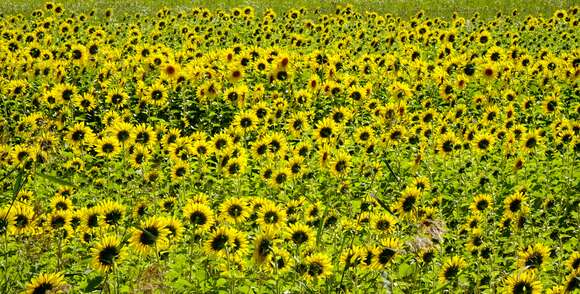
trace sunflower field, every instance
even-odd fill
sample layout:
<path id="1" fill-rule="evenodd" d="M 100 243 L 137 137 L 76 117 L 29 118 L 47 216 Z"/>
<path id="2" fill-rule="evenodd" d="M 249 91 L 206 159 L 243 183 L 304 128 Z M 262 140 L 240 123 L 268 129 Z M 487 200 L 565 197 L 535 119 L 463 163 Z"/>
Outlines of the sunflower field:
<path id="1" fill-rule="evenodd" d="M 563 7 L 547 15 L 522 15 L 517 10 L 488 17 L 455 13 L 447 17 L 429 16 L 422 10 L 408 18 L 344 5 L 328 11 L 296 7 L 282 11 L 255 7 L 163 9 L 149 15 L 136 12 L 118 16 L 114 10 L 67 11 L 62 5 L 48 2 L 25 15 L 17 13 L 0 14 L 0 293 L 580 293 L 580 24 L 579 6 Z"/>

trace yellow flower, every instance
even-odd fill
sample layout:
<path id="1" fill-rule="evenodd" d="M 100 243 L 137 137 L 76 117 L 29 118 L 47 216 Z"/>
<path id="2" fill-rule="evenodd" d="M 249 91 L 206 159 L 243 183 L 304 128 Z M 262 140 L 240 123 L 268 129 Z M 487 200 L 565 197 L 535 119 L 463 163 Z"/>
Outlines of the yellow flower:
<path id="1" fill-rule="evenodd" d="M 536 278 L 534 272 L 526 272 L 518 273 L 520 272 L 510 275 L 506 280 L 504 289 L 505 293 L 514 293 L 512 294 L 521 293 L 530 293 L 532 294 L 537 293 L 541 293 L 542 286 L 540 282 Z"/>
<path id="2" fill-rule="evenodd" d="M 142 254 L 147 254 L 160 251 L 167 248 L 168 244 L 167 236 L 171 233 L 169 229 L 166 228 L 166 222 L 156 216 L 145 220 L 140 223 L 139 227 L 133 229 L 133 231 L 129 240 L 132 247 L 138 252 Z"/>
<path id="3" fill-rule="evenodd" d="M 56 293 L 63 290 L 66 285 L 63 274 L 61 273 L 42 273 L 35 277 L 26 285 L 26 289 L 25 293 L 30 294 L 53 292 Z"/>
<path id="4" fill-rule="evenodd" d="M 323 253 L 316 253 L 305 258 L 304 260 L 305 270 L 303 274 L 304 278 L 309 281 L 320 279 L 324 279 L 332 274 L 333 266 L 330 258 L 327 254 Z"/>
<path id="5" fill-rule="evenodd" d="M 126 248 L 124 248 L 119 239 L 115 236 L 105 236 L 101 238 L 91 250 L 92 260 L 92 266 L 99 271 L 103 273 L 109 272 L 116 266 L 125 258 L 126 254 Z"/>
<path id="6" fill-rule="evenodd" d="M 188 222 L 192 225 L 195 232 L 200 233 L 207 232 L 211 228 L 215 221 L 214 219 L 213 212 L 210 207 L 202 203 L 198 203 L 191 201 L 189 201 L 184 208 L 183 211 L 184 216 Z"/>
<path id="7" fill-rule="evenodd" d="M 120 153 L 121 151 L 121 147 L 116 139 L 112 137 L 103 137 L 105 138 L 95 140 L 93 144 L 96 152 L 98 156 L 104 157 L 110 159 L 114 157 Z"/>
<path id="8" fill-rule="evenodd" d="M 459 277 L 461 270 L 465 268 L 467 264 L 463 257 L 458 256 L 454 256 L 445 260 L 443 265 L 439 274 L 439 280 L 442 282 L 449 282 L 453 281 Z"/>

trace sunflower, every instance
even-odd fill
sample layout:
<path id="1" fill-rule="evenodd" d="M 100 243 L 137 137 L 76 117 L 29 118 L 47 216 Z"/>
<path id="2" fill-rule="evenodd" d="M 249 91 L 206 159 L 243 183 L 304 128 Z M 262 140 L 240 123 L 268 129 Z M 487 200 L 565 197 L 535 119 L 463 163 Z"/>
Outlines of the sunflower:
<path id="1" fill-rule="evenodd" d="M 139 227 L 133 229 L 133 231 L 129 240 L 132 247 L 142 254 L 148 254 L 152 252 L 157 252 L 164 249 L 168 246 L 168 241 L 167 236 L 171 233 L 169 229 L 166 228 L 166 224 L 161 218 L 153 217 L 144 220 L 141 222 Z"/>
<path id="2" fill-rule="evenodd" d="M 74 86 L 67 84 L 57 84 L 53 89 L 53 90 L 56 96 L 57 94 L 58 99 L 62 101 L 67 102 L 71 101 L 77 92 L 77 88 Z"/>
<path id="3" fill-rule="evenodd" d="M 253 257 L 255 261 L 259 264 L 264 263 L 276 247 L 275 244 L 280 240 L 277 240 L 275 231 L 270 229 L 266 229 L 259 232 L 256 236 L 254 240 L 254 248 Z"/>
<path id="4" fill-rule="evenodd" d="M 354 139 L 356 143 L 362 146 L 368 146 L 369 143 L 373 141 L 375 137 L 375 133 L 373 128 L 370 126 L 364 126 L 366 127 L 361 127 L 356 130 L 354 134 Z"/>
<path id="5" fill-rule="evenodd" d="M 177 140 L 181 138 L 181 130 L 176 128 L 171 128 L 163 134 L 163 136 L 161 140 L 161 144 L 162 144 L 164 148 L 166 148 L 172 144 L 177 142 Z"/>
<path id="6" fill-rule="evenodd" d="M 96 104 L 95 99 L 93 95 L 89 93 L 86 93 L 82 95 L 75 95 L 73 99 L 75 106 L 82 110 L 82 111 L 89 112 L 95 109 L 96 108 Z"/>
<path id="7" fill-rule="evenodd" d="M 347 152 L 340 150 L 333 158 L 330 163 L 330 172 L 336 177 L 343 177 L 347 175 L 350 170 L 350 168 L 352 165 L 352 158 Z"/>
<path id="8" fill-rule="evenodd" d="M 292 174 L 292 171 L 287 167 L 285 168 L 281 168 L 277 169 L 272 172 L 272 175 L 269 181 L 269 184 L 274 187 L 279 187 L 285 184 L 290 178 Z"/>
<path id="9" fill-rule="evenodd" d="M 304 278 L 308 281 L 322 279 L 326 278 L 332 274 L 332 263 L 330 258 L 327 254 L 323 253 L 317 253 L 309 256 L 304 259 L 305 272 L 303 274 Z"/>
<path id="10" fill-rule="evenodd" d="M 121 108 L 126 105 L 129 101 L 129 97 L 127 93 L 124 91 L 120 89 L 112 89 L 108 91 L 107 90 L 106 102 L 112 105 L 117 108 Z"/>
<path id="11" fill-rule="evenodd" d="M 55 293 L 64 290 L 66 283 L 64 280 L 64 277 L 62 273 L 42 273 L 31 280 L 26 286 L 25 293 L 30 294 L 36 294 Z"/>
<path id="12" fill-rule="evenodd" d="M 214 255 L 225 255 L 225 249 L 231 238 L 230 239 L 229 229 L 224 227 L 220 227 L 213 231 L 206 242 L 204 247 L 207 253 Z"/>
<path id="13" fill-rule="evenodd" d="M 258 126 L 259 120 L 258 118 L 253 111 L 249 110 L 247 110 L 242 112 L 238 113 L 234 119 L 233 124 L 236 127 L 240 128 L 245 133 L 255 130 Z"/>
<path id="14" fill-rule="evenodd" d="M 151 126 L 144 124 L 140 124 L 138 125 L 132 129 L 131 135 L 131 139 L 134 143 L 146 146 L 153 147 L 154 147 L 157 140 L 155 133 L 153 130 L 152 126 Z"/>
<path id="15" fill-rule="evenodd" d="M 507 279 L 505 283 L 504 291 L 507 293 L 519 294 L 523 293 L 528 294 L 541 293 L 542 286 L 540 282 L 535 277 L 534 273 L 530 272 L 525 272 L 521 273 L 517 273 L 510 275 Z"/>
<path id="16" fill-rule="evenodd" d="M 188 163 L 183 161 L 179 160 L 172 165 L 171 170 L 171 179 L 176 182 L 185 180 L 188 176 L 190 173 L 190 167 Z"/>
<path id="17" fill-rule="evenodd" d="M 532 270 L 539 269 L 545 264 L 547 263 L 547 260 L 550 254 L 550 249 L 542 244 L 538 243 L 527 247 L 527 249 L 519 253 L 518 267 Z"/>
<path id="18" fill-rule="evenodd" d="M 13 224 L 11 228 L 13 233 L 17 235 L 25 235 L 34 232 L 33 224 L 34 210 L 30 206 L 23 204 L 15 204 L 10 212 L 11 216 L 11 220 L 13 220 Z M 0 218 L 4 218 L 1 211 L 0 213 Z M 0 229 L 0 235 L 2 230 Z"/>
<path id="19" fill-rule="evenodd" d="M 176 218 L 172 216 L 170 217 L 162 217 L 161 219 L 165 224 L 165 228 L 170 231 L 169 232 L 167 236 L 168 240 L 172 242 L 176 242 L 180 239 L 183 234 L 184 229 L 182 223 Z"/>
<path id="20" fill-rule="evenodd" d="M 409 185 L 416 188 L 422 192 L 427 192 L 431 190 L 431 185 L 428 177 L 424 176 L 420 176 L 422 177 L 416 177 L 411 181 Z"/>
<path id="21" fill-rule="evenodd" d="M 126 254 L 126 248 L 123 247 L 119 239 L 115 236 L 104 236 L 99 240 L 91 250 L 92 260 L 92 266 L 99 271 L 103 273 L 109 272 L 116 266 L 125 258 Z"/>
<path id="22" fill-rule="evenodd" d="M 295 145 L 292 151 L 292 153 L 296 156 L 304 158 L 308 158 L 310 153 L 312 152 L 312 145 L 310 141 L 300 141 L 299 143 Z"/>
<path id="23" fill-rule="evenodd" d="M 136 168 L 140 168 L 143 166 L 147 164 L 151 157 L 151 152 L 149 148 L 145 146 L 140 145 L 136 145 L 134 148 L 130 158 L 130 163 L 132 167 Z"/>
<path id="24" fill-rule="evenodd" d="M 384 268 L 394 259 L 396 255 L 400 250 L 402 246 L 401 241 L 396 238 L 387 238 L 380 241 L 379 245 L 377 246 L 375 254 L 373 263 L 375 268 Z"/>
<path id="25" fill-rule="evenodd" d="M 272 155 L 277 156 L 283 155 L 285 154 L 287 149 L 288 149 L 288 144 L 285 135 L 281 133 L 277 132 L 273 132 L 269 134 L 263 139 L 268 142 L 269 148 L 270 151 Z"/>
<path id="26" fill-rule="evenodd" d="M 466 261 L 462 257 L 458 256 L 454 256 L 445 260 L 443 265 L 439 274 L 439 280 L 442 282 L 450 282 L 456 280 L 459 275 L 462 269 L 466 267 L 467 265 Z"/>
<path id="27" fill-rule="evenodd" d="M 9 207 L 4 207 L 0 208 L 0 234 L 4 235 L 5 234 L 13 229 L 13 227 L 15 224 L 15 218 L 14 216 L 9 209 Z"/>
<path id="28" fill-rule="evenodd" d="M 252 146 L 252 157 L 255 159 L 259 159 L 264 158 L 269 156 L 269 143 L 266 138 L 262 138 L 255 141 Z"/>
<path id="29" fill-rule="evenodd" d="M 553 95 L 546 97 L 542 103 L 542 105 L 544 113 L 548 114 L 552 114 L 557 112 L 560 104 L 559 99 L 557 96 Z"/>
<path id="30" fill-rule="evenodd" d="M 47 224 L 49 228 L 53 231 L 58 231 L 62 230 L 67 231 L 72 231 L 72 228 L 70 227 L 71 223 L 72 216 L 70 212 L 71 211 L 54 211 L 48 216 L 48 220 Z"/>
<path id="31" fill-rule="evenodd" d="M 177 79 L 180 75 L 181 71 L 181 66 L 177 63 L 171 62 L 167 62 L 161 66 L 161 76 L 168 79 L 173 80 Z"/>
<path id="32" fill-rule="evenodd" d="M 389 234 L 393 232 L 394 232 L 396 223 L 397 223 L 396 219 L 390 214 L 386 213 L 379 213 L 381 214 L 376 213 L 378 214 L 373 214 L 371 217 L 371 228 L 375 230 L 377 232 L 384 234 Z"/>
<path id="33" fill-rule="evenodd" d="M 65 168 L 70 171 L 80 172 L 85 170 L 85 162 L 81 159 L 77 157 L 74 158 L 70 160 L 65 163 Z"/>
<path id="34" fill-rule="evenodd" d="M 482 78 L 488 81 L 492 81 L 498 78 L 499 71 L 496 64 L 494 63 L 489 62 L 480 66 L 481 71 L 480 74 Z"/>
<path id="35" fill-rule="evenodd" d="M 83 45 L 79 44 L 74 44 L 76 45 L 71 46 L 70 53 L 70 60 L 72 60 L 74 64 L 79 65 L 85 65 L 89 59 L 88 56 L 88 52 L 87 48 Z"/>
<path id="36" fill-rule="evenodd" d="M 246 201 L 241 198 L 230 198 L 222 203 L 220 206 L 220 211 L 221 219 L 227 222 L 232 223 L 240 223 L 244 221 L 250 214 L 250 210 L 247 205 Z"/>
<path id="37" fill-rule="evenodd" d="M 98 156 L 108 158 L 106 159 L 111 159 L 117 155 L 121 152 L 121 147 L 116 139 L 112 137 L 103 137 L 105 138 L 98 139 L 94 141 L 93 145 Z"/>
<path id="38" fill-rule="evenodd" d="M 307 222 L 313 222 L 315 221 L 322 216 L 323 210 L 322 210 L 324 206 L 323 205 L 319 200 L 318 202 L 307 205 L 305 210 L 304 211 L 304 217 Z"/>
<path id="39" fill-rule="evenodd" d="M 24 163 L 31 162 L 31 161 L 35 156 L 35 151 L 32 147 L 20 145 L 16 145 L 13 149 L 11 153 L 12 155 L 12 159 L 14 162 L 19 164 Z"/>
<path id="40" fill-rule="evenodd" d="M 529 209 L 526 202 L 527 198 L 522 192 L 517 192 L 504 199 L 504 214 L 508 216 L 516 216 L 520 214 L 524 214 L 528 212 Z"/>
<path id="41" fill-rule="evenodd" d="M 247 239 L 243 233 L 237 230 L 232 228 L 220 227 L 211 233 L 208 239 L 205 244 L 205 249 L 207 253 L 218 256 L 223 257 L 227 257 L 231 255 L 238 256 L 240 257 L 244 255 L 247 249 L 248 243 Z"/>
<path id="42" fill-rule="evenodd" d="M 185 217 L 193 227 L 193 228 L 196 233 L 200 233 L 207 232 L 211 228 L 215 221 L 214 220 L 213 212 L 210 207 L 204 204 L 200 203 L 196 203 L 190 200 L 183 209 L 183 213 Z"/>
<path id="43" fill-rule="evenodd" d="M 244 69 L 241 67 L 237 66 L 233 66 L 228 70 L 226 78 L 231 82 L 237 82 L 244 78 Z"/>
<path id="44" fill-rule="evenodd" d="M 493 206 L 493 202 L 491 196 L 487 194 L 480 194 L 475 197 L 470 205 L 470 209 L 475 213 L 482 213 L 487 210 L 491 208 Z"/>
<path id="45" fill-rule="evenodd" d="M 202 139 L 194 142 L 193 141 L 192 148 L 195 156 L 199 158 L 205 158 L 213 153 L 213 150 L 211 144 L 206 141 L 207 140 Z"/>
<path id="46" fill-rule="evenodd" d="M 445 155 L 451 154 L 456 148 L 457 144 L 459 144 L 458 140 L 454 133 L 448 132 L 439 138 L 437 148 L 437 150 L 440 154 Z"/>
<path id="47" fill-rule="evenodd" d="M 331 119 L 338 125 L 343 125 L 347 123 L 353 116 L 353 112 L 354 110 L 346 108 L 347 107 L 339 107 L 334 109 L 330 115 Z"/>
<path id="48" fill-rule="evenodd" d="M 538 131 L 529 131 L 526 135 L 522 137 L 522 145 L 521 150 L 527 153 L 531 153 L 532 152 L 540 146 L 541 142 L 541 138 Z"/>
<path id="49" fill-rule="evenodd" d="M 95 136 L 92 130 L 87 126 L 86 126 L 84 122 L 79 122 L 81 123 L 77 123 L 70 128 L 68 132 L 67 139 L 72 145 L 77 146 L 90 143 L 94 140 Z"/>
<path id="50" fill-rule="evenodd" d="M 376 264 L 374 262 L 379 251 L 378 246 L 374 245 L 366 245 L 365 247 L 361 248 L 361 265 L 360 263 L 361 268 L 366 269 L 375 269 Z"/>
<path id="51" fill-rule="evenodd" d="M 298 138 L 302 136 L 305 132 L 309 131 L 310 127 L 310 125 L 308 119 L 308 114 L 305 112 L 296 112 L 298 113 L 293 113 L 287 121 L 286 126 L 286 127 L 291 135 Z"/>
<path id="52" fill-rule="evenodd" d="M 145 202 L 140 202 L 136 204 L 135 204 L 132 209 L 132 215 L 133 219 L 139 219 L 143 218 L 147 215 L 150 210 L 149 204 Z"/>
<path id="53" fill-rule="evenodd" d="M 338 262 L 342 265 L 345 270 L 349 270 L 350 269 L 355 268 L 363 264 L 364 258 L 366 253 L 366 249 L 358 246 L 354 246 L 343 250 L 341 254 Z"/>
<path id="54" fill-rule="evenodd" d="M 231 177 L 234 176 L 238 176 L 246 172 L 247 165 L 247 161 L 246 158 L 242 157 L 234 157 L 236 158 L 229 159 L 224 169 L 222 170 L 226 173 L 225 174 Z"/>
<path id="55" fill-rule="evenodd" d="M 50 109 L 56 108 L 58 106 L 63 103 L 63 102 L 59 96 L 53 91 L 47 91 L 49 92 L 45 92 L 41 97 L 41 100 L 43 103 L 45 105 Z"/>
<path id="56" fill-rule="evenodd" d="M 51 200 L 51 208 L 56 211 L 56 210 L 60 210 L 65 211 L 74 209 L 73 208 L 73 204 L 71 199 L 66 197 L 61 194 L 56 194 Z"/>
<path id="57" fill-rule="evenodd" d="M 411 216 L 417 210 L 419 201 L 421 196 L 421 191 L 415 187 L 408 187 L 402 191 L 398 201 L 394 206 L 393 209 L 398 212 L 402 215 L 407 216 Z"/>
<path id="58" fill-rule="evenodd" d="M 327 143 L 333 140 L 338 134 L 339 128 L 332 118 L 326 118 L 317 123 L 315 133 L 315 138 L 317 142 L 323 143 Z"/>
<path id="59" fill-rule="evenodd" d="M 115 201 L 107 200 L 98 204 L 97 207 L 102 217 L 101 220 L 105 226 L 116 226 L 120 225 L 126 213 L 126 207 Z"/>
<path id="60" fill-rule="evenodd" d="M 576 292 L 580 290 L 580 270 L 575 270 L 567 276 L 564 284 L 565 286 L 565 293 L 578 293 Z"/>
<path id="61" fill-rule="evenodd" d="M 483 133 L 478 133 L 474 138 L 472 142 L 474 148 L 479 151 L 482 152 L 486 152 L 490 151 L 493 147 L 495 141 L 495 137 L 489 134 Z"/>
<path id="62" fill-rule="evenodd" d="M 481 229 L 477 228 L 472 230 L 469 236 L 468 241 L 466 245 L 466 249 L 470 252 L 474 253 L 481 249 L 484 244 L 482 233 Z"/>
<path id="63" fill-rule="evenodd" d="M 115 123 L 111 125 L 111 127 L 107 129 L 107 133 L 113 137 L 118 143 L 119 144 L 123 145 L 128 144 L 128 143 L 131 138 L 131 134 L 133 130 L 133 126 L 130 124 L 119 119 Z"/>
<path id="64" fill-rule="evenodd" d="M 21 203 L 26 203 L 30 204 L 32 202 L 35 197 L 34 198 L 34 193 L 31 191 L 26 190 L 22 189 L 19 194 L 18 201 L 23 202 Z"/>
<path id="65" fill-rule="evenodd" d="M 177 203 L 177 201 L 176 197 L 170 196 L 168 197 L 166 197 L 159 200 L 159 205 L 160 209 L 164 212 L 172 212 Z"/>
<path id="66" fill-rule="evenodd" d="M 155 106 L 162 107 L 166 105 L 168 100 L 168 89 L 161 83 L 157 82 L 152 85 L 146 89 L 145 94 L 143 98 L 143 100 L 147 103 Z"/>
<path id="67" fill-rule="evenodd" d="M 84 208 L 80 210 L 81 222 L 81 227 L 86 231 L 91 231 L 95 230 L 101 226 L 102 222 L 100 218 L 102 217 L 101 210 L 97 207 L 92 207 L 90 208 Z"/>
<path id="68" fill-rule="evenodd" d="M 308 247 L 314 244 L 315 240 L 315 233 L 311 227 L 304 224 L 298 223 L 290 224 L 286 230 L 286 239 L 290 241 L 297 246 L 301 246 Z"/>
<path id="69" fill-rule="evenodd" d="M 566 263 L 567 266 L 573 271 L 579 270 L 580 268 L 580 252 L 578 251 L 576 251 L 571 254 Z"/>
<path id="70" fill-rule="evenodd" d="M 381 136 L 381 140 L 383 144 L 391 145 L 392 146 L 396 146 L 405 142 L 406 138 L 406 131 L 405 127 L 400 125 L 397 125 L 393 127 L 388 132 L 383 134 L 383 136 Z"/>
<path id="71" fill-rule="evenodd" d="M 284 226 L 286 221 L 286 212 L 282 209 L 276 205 L 272 203 L 267 203 L 261 207 L 258 213 L 257 223 L 259 224 L 261 228 L 266 229 L 278 229 Z"/>
<path id="72" fill-rule="evenodd" d="M 259 175 L 260 173 L 260 177 L 264 182 L 268 182 L 269 183 L 272 179 L 272 178 L 274 171 L 274 164 L 271 162 L 267 162 L 264 166 L 260 168 Z"/>
<path id="73" fill-rule="evenodd" d="M 216 154 L 221 155 L 227 154 L 230 150 L 233 145 L 233 140 L 230 135 L 225 132 L 221 132 L 223 133 L 215 134 L 211 141 L 212 143 L 212 149 Z"/>
<path id="74" fill-rule="evenodd" d="M 194 154 L 194 150 L 189 139 L 187 138 L 177 138 L 175 141 L 167 146 L 166 150 L 169 154 L 170 159 L 174 161 L 186 161 Z"/>
<path id="75" fill-rule="evenodd" d="M 273 273 L 279 274 L 283 274 L 287 272 L 292 268 L 293 264 L 293 260 L 290 255 L 285 249 L 281 249 L 274 246 L 271 251 L 267 257 L 264 263 L 269 271 Z"/>

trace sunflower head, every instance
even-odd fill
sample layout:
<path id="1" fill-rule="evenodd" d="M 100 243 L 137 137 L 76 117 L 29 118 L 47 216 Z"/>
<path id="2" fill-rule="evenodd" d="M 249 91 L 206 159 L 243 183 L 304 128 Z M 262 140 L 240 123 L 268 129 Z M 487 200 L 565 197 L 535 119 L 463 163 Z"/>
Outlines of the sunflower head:
<path id="1" fill-rule="evenodd" d="M 105 273 L 109 272 L 125 258 L 126 254 L 126 248 L 122 246 L 120 240 L 115 236 L 106 236 L 101 238 L 91 250 L 91 252 L 93 257 L 92 262 L 93 267 L 99 271 Z"/>
<path id="2" fill-rule="evenodd" d="M 66 287 L 66 283 L 64 277 L 62 273 L 42 273 L 31 280 L 26 286 L 26 293 L 50 293 L 62 291 Z"/>

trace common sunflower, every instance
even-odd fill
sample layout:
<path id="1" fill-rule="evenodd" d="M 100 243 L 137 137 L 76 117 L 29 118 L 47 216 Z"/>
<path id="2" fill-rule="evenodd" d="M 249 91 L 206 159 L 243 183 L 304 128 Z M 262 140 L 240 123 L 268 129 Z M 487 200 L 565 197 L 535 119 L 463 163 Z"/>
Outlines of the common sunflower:
<path id="1" fill-rule="evenodd" d="M 126 254 L 126 249 L 121 243 L 118 237 L 110 235 L 102 237 L 91 250 L 92 260 L 92 266 L 99 271 L 103 273 L 109 272 L 116 266 L 125 258 Z"/>
<path id="2" fill-rule="evenodd" d="M 161 219 L 157 217 L 153 217 L 144 220 L 141 222 L 139 227 L 134 228 L 129 241 L 132 247 L 138 252 L 142 254 L 147 254 L 165 249 L 168 245 L 168 241 L 167 237 L 170 233 L 169 229 L 166 228 L 166 223 Z"/>
<path id="3" fill-rule="evenodd" d="M 395 257 L 401 249 L 402 245 L 400 240 L 396 238 L 386 238 L 381 240 L 376 249 L 373 262 L 375 268 L 385 268 Z"/>
<path id="4" fill-rule="evenodd" d="M 241 198 L 230 198 L 223 202 L 220 206 L 220 215 L 223 220 L 227 222 L 234 223 L 240 223 L 244 221 L 250 214 L 250 210 L 245 200 Z"/>
<path id="5" fill-rule="evenodd" d="M 332 274 L 333 266 L 330 258 L 327 254 L 323 253 L 317 253 L 307 256 L 304 260 L 304 265 L 306 266 L 306 270 L 303 274 L 304 278 L 308 281 L 316 280 L 320 279 L 324 279 Z"/>
<path id="6" fill-rule="evenodd" d="M 516 273 L 509 276 L 506 280 L 504 289 L 506 293 L 521 294 L 528 294 L 541 293 L 542 285 L 537 279 L 535 275 L 531 272 L 524 272 L 522 273 Z"/>
<path id="7" fill-rule="evenodd" d="M 463 257 L 457 256 L 453 256 L 446 259 L 440 271 L 439 276 L 439 280 L 442 282 L 451 282 L 457 279 L 461 272 L 461 270 L 465 268 L 467 264 Z"/>
<path id="8" fill-rule="evenodd" d="M 42 273 L 31 280 L 26 286 L 25 293 L 30 294 L 41 294 L 58 292 L 59 290 L 63 290 L 64 286 L 66 286 L 66 283 L 64 279 L 64 275 L 61 273 Z"/>

